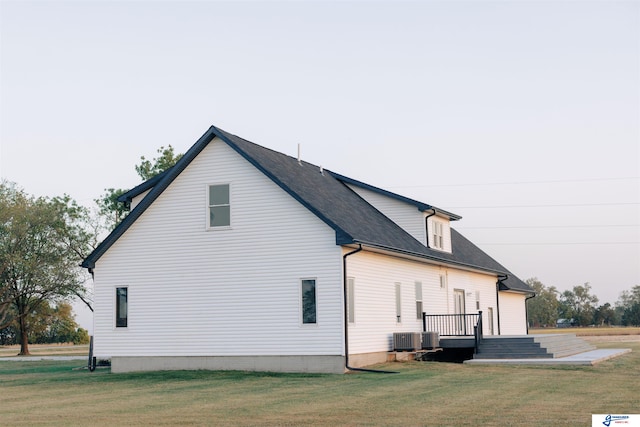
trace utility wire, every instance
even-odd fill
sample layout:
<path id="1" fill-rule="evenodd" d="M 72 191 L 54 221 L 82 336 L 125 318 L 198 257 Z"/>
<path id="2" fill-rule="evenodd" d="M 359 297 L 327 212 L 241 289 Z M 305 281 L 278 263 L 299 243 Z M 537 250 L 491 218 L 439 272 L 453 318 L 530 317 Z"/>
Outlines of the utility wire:
<path id="1" fill-rule="evenodd" d="M 552 242 L 548 243 L 477 243 L 478 246 L 539 246 L 562 245 L 624 245 L 629 244 L 633 245 L 640 244 L 640 242 Z"/>
<path id="2" fill-rule="evenodd" d="M 558 229 L 565 228 L 598 228 L 621 227 L 640 227 L 640 224 L 611 224 L 607 225 L 598 224 L 594 225 L 551 225 L 543 226 L 545 225 L 517 226 L 482 226 L 460 227 L 455 227 L 455 229 L 521 229 L 545 229 L 554 228 Z"/>
<path id="3" fill-rule="evenodd" d="M 418 188 L 441 187 L 459 187 L 482 186 L 509 185 L 548 184 L 562 183 L 581 182 L 613 181 L 626 180 L 635 180 L 640 179 L 640 177 L 637 176 L 633 177 L 623 177 L 601 178 L 565 179 L 567 180 L 550 180 L 528 181 L 497 182 L 477 183 L 446 184 L 437 184 L 415 185 L 407 185 L 388 187 L 386 188 Z"/>
<path id="4" fill-rule="evenodd" d="M 549 204 L 527 205 L 505 205 L 483 206 L 461 206 L 445 207 L 449 210 L 458 209 L 490 209 L 517 208 L 534 208 L 557 207 L 582 207 L 605 206 L 639 205 L 640 202 L 616 202 L 612 203 L 591 203 L 569 204 Z"/>

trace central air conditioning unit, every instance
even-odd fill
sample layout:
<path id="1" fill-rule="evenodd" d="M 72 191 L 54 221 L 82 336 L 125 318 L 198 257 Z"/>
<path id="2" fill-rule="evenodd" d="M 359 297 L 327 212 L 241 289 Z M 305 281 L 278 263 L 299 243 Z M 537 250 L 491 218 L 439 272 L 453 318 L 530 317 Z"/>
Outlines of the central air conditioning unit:
<path id="1" fill-rule="evenodd" d="M 402 332 L 400 333 L 393 333 L 393 339 L 394 351 L 416 351 L 421 349 L 421 337 L 420 333 L 410 332 Z"/>
<path id="2" fill-rule="evenodd" d="M 424 349 L 434 349 L 439 347 L 439 333 L 437 332 L 423 332 L 422 335 L 422 344 L 421 348 Z"/>

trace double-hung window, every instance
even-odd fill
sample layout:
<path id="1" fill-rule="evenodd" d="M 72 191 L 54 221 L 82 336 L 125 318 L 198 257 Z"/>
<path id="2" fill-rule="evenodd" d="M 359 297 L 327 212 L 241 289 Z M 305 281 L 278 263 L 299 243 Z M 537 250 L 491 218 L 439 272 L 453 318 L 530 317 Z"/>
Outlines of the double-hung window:
<path id="1" fill-rule="evenodd" d="M 208 228 L 226 227 L 230 226 L 231 213 L 230 200 L 230 185 L 227 184 L 208 185 Z"/>
<path id="2" fill-rule="evenodd" d="M 443 223 L 442 223 L 438 221 L 433 221 L 432 225 L 433 235 L 433 244 L 434 248 L 440 249 L 444 249 L 443 242 Z"/>

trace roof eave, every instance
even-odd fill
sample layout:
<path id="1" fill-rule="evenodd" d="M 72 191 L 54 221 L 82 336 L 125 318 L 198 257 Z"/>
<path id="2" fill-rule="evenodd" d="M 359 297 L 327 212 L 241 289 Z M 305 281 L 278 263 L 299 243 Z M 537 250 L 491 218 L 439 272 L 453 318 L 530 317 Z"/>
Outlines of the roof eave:
<path id="1" fill-rule="evenodd" d="M 369 242 L 361 241 L 363 240 L 354 239 L 352 243 L 360 244 L 366 246 L 395 254 L 402 255 L 412 258 L 416 258 L 424 260 L 429 260 L 441 265 L 450 265 L 459 267 L 473 271 L 477 271 L 494 274 L 497 276 L 505 275 L 506 273 L 502 271 L 462 262 L 439 257 L 432 255 L 416 252 L 400 249 Z"/>
<path id="2" fill-rule="evenodd" d="M 415 206 L 422 212 L 432 210 L 442 215 L 449 217 L 450 220 L 455 221 L 460 220 L 462 217 L 458 215 L 422 202 L 380 188 L 354 179 L 331 171 L 326 171 L 332 175 L 332 176 L 340 181 L 389 197 Z"/>

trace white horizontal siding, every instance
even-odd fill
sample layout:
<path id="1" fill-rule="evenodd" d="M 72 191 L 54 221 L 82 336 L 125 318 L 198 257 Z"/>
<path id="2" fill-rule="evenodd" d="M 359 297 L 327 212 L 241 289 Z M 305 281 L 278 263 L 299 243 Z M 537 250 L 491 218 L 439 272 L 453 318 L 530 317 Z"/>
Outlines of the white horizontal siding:
<path id="1" fill-rule="evenodd" d="M 130 205 L 130 210 L 133 210 L 146 196 L 151 190 L 148 190 L 144 192 L 137 196 L 132 198 Z"/>
<path id="2" fill-rule="evenodd" d="M 437 266 L 369 252 L 363 251 L 347 257 L 347 274 L 355 280 L 355 323 L 349 325 L 349 353 L 354 354 L 392 350 L 392 337 L 394 332 L 421 332 L 423 322 L 416 316 L 415 282 L 422 282 L 423 310 L 428 314 L 453 314 L 453 289 L 461 289 L 465 291 L 467 313 L 477 313 L 474 296 L 479 293 L 481 310 L 486 314 L 486 307 L 496 307 L 496 297 L 495 290 L 496 276 L 482 274 Z M 395 314 L 395 285 L 401 282 L 402 322 L 397 324 Z M 446 275 L 448 284 L 444 289 L 440 287 L 440 274 Z"/>
<path id="3" fill-rule="evenodd" d="M 95 354 L 100 357 L 133 356 L 269 355 L 338 355 L 343 353 L 341 249 L 335 243 L 335 232 L 316 217 L 224 143 L 214 139 L 95 265 Z M 207 230 L 207 184 L 231 183 L 232 228 L 224 230 Z M 301 325 L 300 278 L 315 278 L 317 285 L 317 325 Z M 127 328 L 115 328 L 115 287 L 128 286 L 129 312 Z"/>
<path id="4" fill-rule="evenodd" d="M 524 335 L 527 333 L 526 320 L 526 314 L 525 301 L 526 295 L 518 293 L 506 292 L 499 292 L 500 314 L 500 335 Z"/>
<path id="5" fill-rule="evenodd" d="M 350 188 L 373 206 L 423 244 L 426 244 L 425 215 L 416 206 L 354 185 L 349 185 Z"/>

